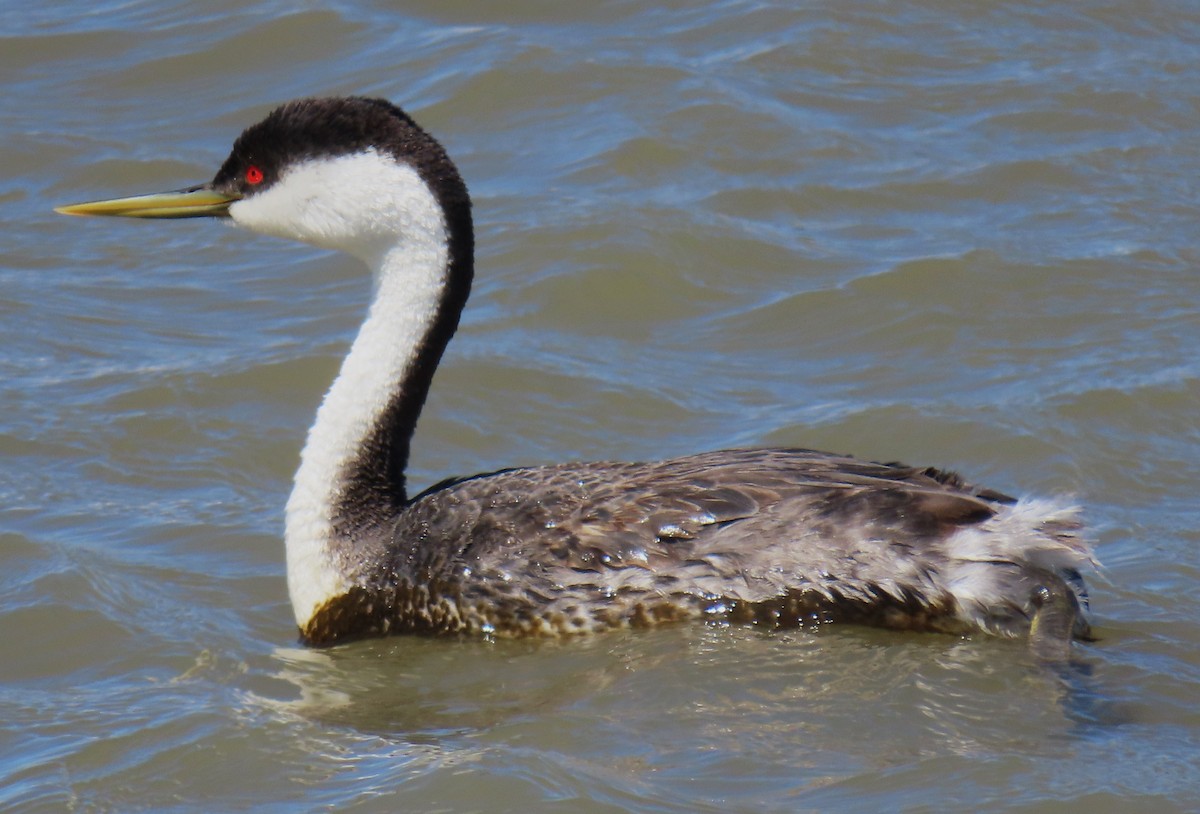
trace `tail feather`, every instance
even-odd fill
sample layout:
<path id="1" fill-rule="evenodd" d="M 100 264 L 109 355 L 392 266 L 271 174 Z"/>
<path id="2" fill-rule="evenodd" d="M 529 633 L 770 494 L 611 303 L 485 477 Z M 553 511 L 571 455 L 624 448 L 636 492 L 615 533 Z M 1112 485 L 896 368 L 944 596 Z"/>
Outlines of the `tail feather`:
<path id="1" fill-rule="evenodd" d="M 996 634 L 1016 637 L 1028 631 L 1035 649 L 1052 650 L 1060 640 L 1068 646 L 1071 638 L 1087 638 L 1091 629 L 1085 614 L 1089 603 L 1080 571 L 1099 566 L 1087 541 L 1083 538 L 1078 507 L 1046 499 L 1023 499 L 1011 506 L 1002 507 L 992 519 L 959 530 L 946 541 L 946 553 L 949 563 L 949 588 L 963 620 Z"/>

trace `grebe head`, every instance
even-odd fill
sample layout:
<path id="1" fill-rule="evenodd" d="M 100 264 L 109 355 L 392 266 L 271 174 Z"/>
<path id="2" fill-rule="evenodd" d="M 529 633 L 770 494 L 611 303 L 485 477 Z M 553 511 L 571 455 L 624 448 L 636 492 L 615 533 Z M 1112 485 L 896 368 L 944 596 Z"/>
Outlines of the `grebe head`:
<path id="1" fill-rule="evenodd" d="M 464 183 L 442 147 L 403 111 L 385 100 L 357 98 L 302 99 L 282 105 L 240 135 L 212 182 L 178 191 L 59 207 L 61 214 L 156 218 L 225 217 L 252 231 L 345 251 L 376 265 L 381 255 L 415 235 L 471 231 L 451 228 L 456 220 L 469 219 L 469 199 Z"/>

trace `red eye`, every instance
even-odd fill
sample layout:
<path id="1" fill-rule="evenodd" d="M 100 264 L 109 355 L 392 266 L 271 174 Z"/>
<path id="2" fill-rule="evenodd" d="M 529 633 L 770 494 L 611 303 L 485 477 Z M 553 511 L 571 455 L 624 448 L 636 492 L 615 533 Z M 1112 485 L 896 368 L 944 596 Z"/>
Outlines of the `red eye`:
<path id="1" fill-rule="evenodd" d="M 252 165 L 245 171 L 245 182 L 251 185 L 256 185 L 261 183 L 264 179 L 264 173 L 259 167 Z"/>

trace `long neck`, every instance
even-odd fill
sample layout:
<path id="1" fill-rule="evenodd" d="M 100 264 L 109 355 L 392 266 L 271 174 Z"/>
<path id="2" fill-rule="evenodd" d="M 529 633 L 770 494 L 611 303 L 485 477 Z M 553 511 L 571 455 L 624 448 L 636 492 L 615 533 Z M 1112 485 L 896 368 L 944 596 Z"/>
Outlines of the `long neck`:
<path id="1" fill-rule="evenodd" d="M 439 214 L 409 225 L 404 241 L 376 256 L 375 291 L 369 312 L 309 432 L 287 509 L 286 532 L 289 589 L 298 623 L 302 626 L 323 603 L 360 583 L 384 554 L 389 529 L 406 502 L 405 472 L 413 433 L 439 360 L 454 331 L 469 288 L 473 267 L 469 208 L 450 216 L 450 220 Z"/>

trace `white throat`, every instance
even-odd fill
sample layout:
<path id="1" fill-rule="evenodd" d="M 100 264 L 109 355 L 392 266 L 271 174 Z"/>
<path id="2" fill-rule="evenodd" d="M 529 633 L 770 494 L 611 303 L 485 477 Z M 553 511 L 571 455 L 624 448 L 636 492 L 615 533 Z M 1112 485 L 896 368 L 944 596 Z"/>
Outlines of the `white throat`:
<path id="1" fill-rule="evenodd" d="M 286 554 L 289 590 L 297 623 L 303 628 L 321 606 L 355 586 L 355 566 L 334 538 L 336 502 L 363 444 L 404 382 L 433 321 L 446 280 L 449 259 L 447 225 L 441 206 L 415 169 L 373 151 L 307 163 L 294 168 L 269 189 L 234 204 L 229 211 L 235 222 L 254 230 L 347 251 L 365 260 L 374 272 L 374 294 L 367 317 L 320 408 L 305 445 L 286 512 Z"/>

